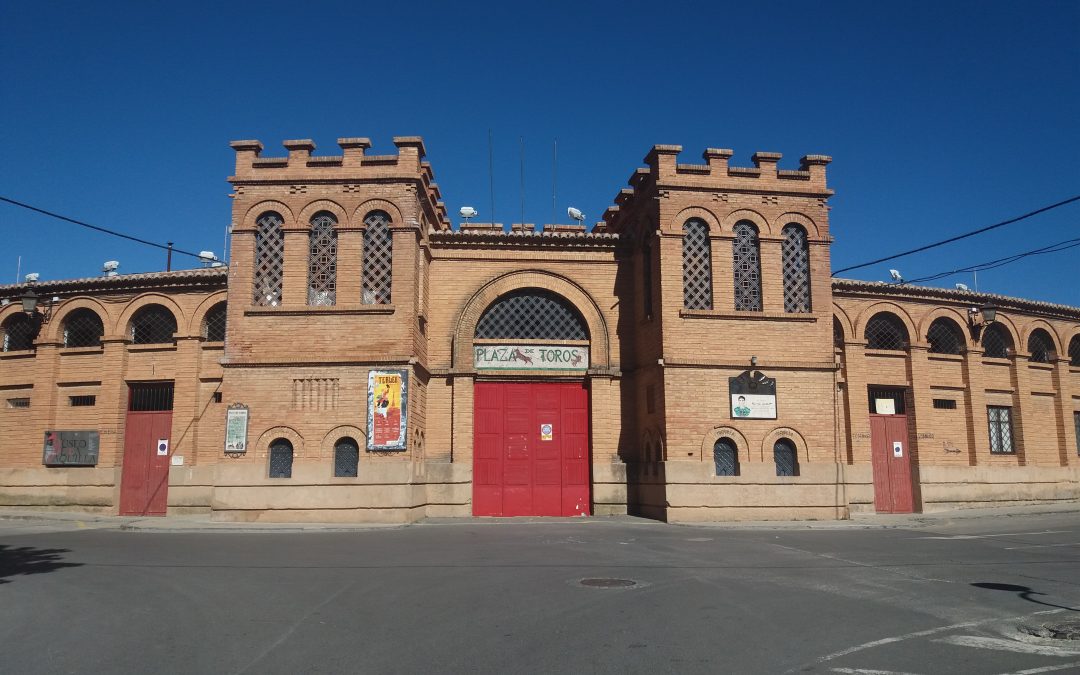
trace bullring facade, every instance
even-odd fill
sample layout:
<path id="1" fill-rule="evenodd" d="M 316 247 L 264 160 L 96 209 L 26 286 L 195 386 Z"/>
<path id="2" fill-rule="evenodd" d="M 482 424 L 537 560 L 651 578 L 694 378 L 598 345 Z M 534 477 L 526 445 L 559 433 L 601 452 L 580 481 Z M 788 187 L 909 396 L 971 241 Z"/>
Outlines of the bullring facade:
<path id="1" fill-rule="evenodd" d="M 427 516 L 639 514 L 671 521 L 843 518 L 855 511 L 909 512 L 982 505 L 1050 502 L 1080 499 L 1080 309 L 1007 297 L 831 278 L 826 156 L 806 155 L 796 170 L 780 169 L 778 153 L 755 153 L 752 167 L 730 165 L 731 150 L 706 149 L 703 164 L 679 164 L 680 146 L 654 146 L 597 226 L 465 224 L 452 228 L 420 138 L 398 137 L 396 155 L 371 156 L 367 138 L 340 139 L 341 155 L 317 156 L 311 141 L 286 141 L 287 157 L 264 157 L 258 141 L 237 141 L 229 267 L 0 286 L 0 329 L 0 506 L 152 515 L 210 511 L 219 520 L 411 521 Z M 20 301 L 31 292 L 40 300 L 29 313 Z"/>

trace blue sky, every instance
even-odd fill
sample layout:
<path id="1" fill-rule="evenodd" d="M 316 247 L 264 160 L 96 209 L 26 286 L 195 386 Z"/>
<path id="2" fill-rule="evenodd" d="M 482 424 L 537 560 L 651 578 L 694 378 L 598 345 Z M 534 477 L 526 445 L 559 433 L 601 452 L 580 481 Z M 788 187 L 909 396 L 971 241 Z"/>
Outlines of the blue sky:
<path id="1" fill-rule="evenodd" d="M 783 152 L 782 168 L 794 168 L 803 154 L 830 154 L 834 270 L 1020 214 L 1080 193 L 1080 2 L 1037 2 L 507 3 L 92 3 L 7 1 L 0 10 L 0 194 L 90 222 L 192 250 L 221 250 L 230 212 L 226 179 L 234 166 L 229 140 L 259 138 L 276 155 L 283 139 L 313 138 L 320 154 L 338 154 L 337 137 L 370 136 L 376 153 L 393 152 L 393 135 L 422 135 L 450 211 L 471 203 L 489 220 L 487 131 L 494 133 L 496 219 L 520 221 L 519 138 L 525 139 L 526 221 L 551 220 L 551 142 L 558 137 L 558 210 L 574 204 L 595 221 L 654 143 L 682 144 L 684 162 L 697 162 L 704 147 L 731 147 L 740 166 L 757 150 Z M 14 282 L 17 256 L 44 279 L 96 275 L 104 259 L 120 259 L 124 273 L 163 269 L 165 254 L 0 204 L 0 283 Z M 981 237 L 844 275 L 883 281 L 893 266 L 911 279 L 1080 236 L 1080 202 Z M 1080 305 L 1079 249 L 1026 260 L 978 275 L 980 290 Z M 969 273 L 936 284 L 973 283 Z"/>

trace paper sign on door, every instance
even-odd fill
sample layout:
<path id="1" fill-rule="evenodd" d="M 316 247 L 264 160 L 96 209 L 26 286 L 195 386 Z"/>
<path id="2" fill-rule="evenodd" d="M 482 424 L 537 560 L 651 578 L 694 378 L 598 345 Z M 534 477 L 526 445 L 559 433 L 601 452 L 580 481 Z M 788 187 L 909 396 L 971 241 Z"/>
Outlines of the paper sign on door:
<path id="1" fill-rule="evenodd" d="M 903 456 L 902 442 L 897 441 L 893 441 L 893 453 L 894 457 L 899 458 Z"/>
<path id="2" fill-rule="evenodd" d="M 553 425 L 549 423 L 540 425 L 540 433 L 542 441 L 551 441 L 553 438 Z"/>
<path id="3" fill-rule="evenodd" d="M 168 439 L 159 439 L 157 445 L 157 456 L 167 456 L 168 454 L 169 443 Z"/>

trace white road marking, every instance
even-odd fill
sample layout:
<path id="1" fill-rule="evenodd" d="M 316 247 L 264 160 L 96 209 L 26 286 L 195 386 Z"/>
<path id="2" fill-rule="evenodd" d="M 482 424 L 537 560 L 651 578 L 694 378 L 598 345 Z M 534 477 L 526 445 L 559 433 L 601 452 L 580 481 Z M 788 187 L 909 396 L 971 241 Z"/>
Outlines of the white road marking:
<path id="1" fill-rule="evenodd" d="M 1037 532 L 1025 532 L 977 535 L 962 535 L 929 536 L 917 537 L 915 539 L 938 540 L 964 540 L 1003 537 L 1040 535 L 1047 534 L 1067 533 L 1072 531 L 1041 531 Z"/>
<path id="2" fill-rule="evenodd" d="M 895 671 L 873 669 L 853 668 L 832 668 L 831 671 L 838 673 L 845 673 L 855 675 L 919 675 L 914 673 Z"/>
<path id="3" fill-rule="evenodd" d="M 1076 542 L 1072 543 L 1064 543 L 1041 545 L 1029 545 L 1010 547 L 1005 547 L 1004 550 L 1012 550 L 1036 548 L 1053 547 L 1080 546 L 1080 542 Z"/>
<path id="4" fill-rule="evenodd" d="M 1080 655 L 1080 649 L 1068 649 L 1060 647 L 1047 646 L 1025 643 L 1006 639 L 987 637 L 958 635 L 941 638 L 932 641 L 957 646 L 1032 654 L 1063 657 Z"/>
<path id="5" fill-rule="evenodd" d="M 1075 668 L 1080 668 L 1080 661 L 1060 665 L 1047 666 L 1019 671 L 1015 671 L 1001 674 L 1002 675 L 1035 675 L 1039 673 L 1051 672 L 1056 671 Z"/>

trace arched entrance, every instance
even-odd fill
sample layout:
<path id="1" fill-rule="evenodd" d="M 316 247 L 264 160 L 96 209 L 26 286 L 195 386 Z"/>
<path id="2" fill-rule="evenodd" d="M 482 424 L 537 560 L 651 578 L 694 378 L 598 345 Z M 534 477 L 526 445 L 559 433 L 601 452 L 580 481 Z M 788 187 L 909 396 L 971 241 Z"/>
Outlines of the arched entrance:
<path id="1" fill-rule="evenodd" d="M 498 297 L 485 308 L 476 324 L 473 340 L 473 363 L 477 376 L 474 392 L 473 513 L 479 516 L 572 516 L 590 514 L 589 398 L 584 379 L 590 364 L 590 330 L 580 311 L 565 297 L 543 288 L 517 288 Z"/>

